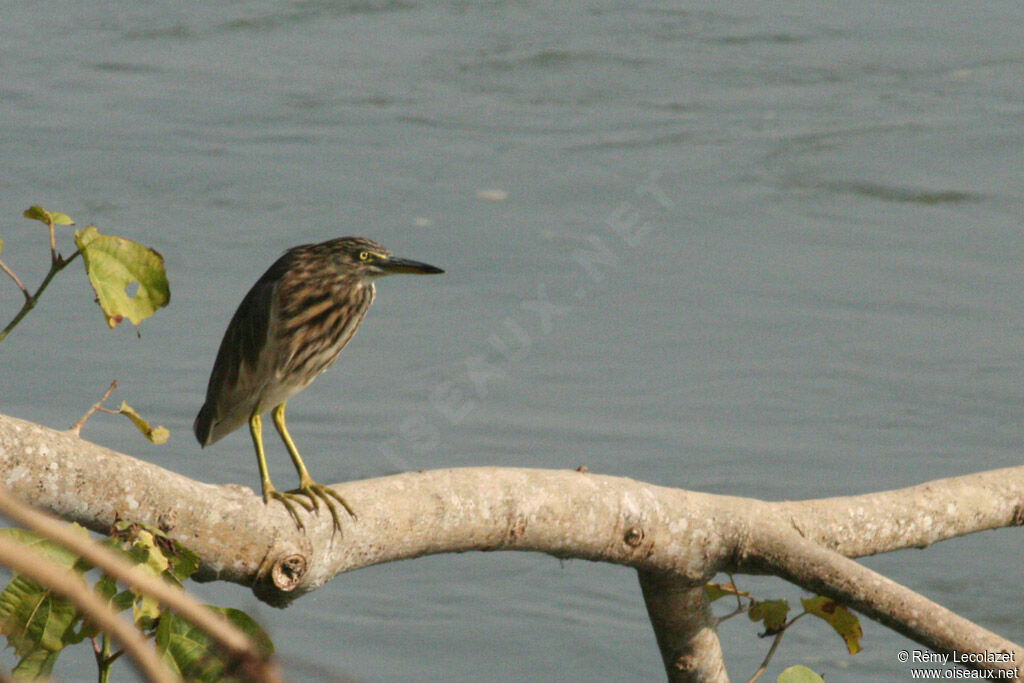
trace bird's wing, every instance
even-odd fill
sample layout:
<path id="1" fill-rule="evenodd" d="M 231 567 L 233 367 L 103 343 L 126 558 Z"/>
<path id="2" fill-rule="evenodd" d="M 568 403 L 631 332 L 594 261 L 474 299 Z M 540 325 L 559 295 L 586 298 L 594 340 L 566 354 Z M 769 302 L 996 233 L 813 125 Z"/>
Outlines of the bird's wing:
<path id="1" fill-rule="evenodd" d="M 268 348 L 272 322 L 277 305 L 277 294 L 280 282 L 288 267 L 288 254 L 285 254 L 255 283 L 242 301 L 231 320 L 221 343 L 207 389 L 206 401 L 194 425 L 197 438 L 204 445 L 210 444 L 246 423 L 259 401 L 263 385 L 273 373 L 266 364 L 273 363 L 273 349 Z"/>

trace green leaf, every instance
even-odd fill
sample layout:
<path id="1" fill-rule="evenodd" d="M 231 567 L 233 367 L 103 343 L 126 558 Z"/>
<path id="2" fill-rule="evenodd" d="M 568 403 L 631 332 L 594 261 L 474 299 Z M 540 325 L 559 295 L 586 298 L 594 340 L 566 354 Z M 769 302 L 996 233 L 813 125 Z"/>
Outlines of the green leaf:
<path id="1" fill-rule="evenodd" d="M 127 606 L 119 608 L 113 603 L 117 593 L 117 584 L 116 580 L 105 572 L 93 588 L 99 598 L 118 612 L 123 611 Z M 91 638 L 97 636 L 100 632 L 99 626 L 84 619 L 78 634 L 83 638 Z"/>
<path id="2" fill-rule="evenodd" d="M 132 609 L 132 616 L 135 624 L 141 631 L 150 631 L 158 622 L 162 615 L 159 602 L 155 598 L 142 594 L 136 596 Z"/>
<path id="3" fill-rule="evenodd" d="M 27 219 L 34 220 L 49 224 L 49 215 L 47 211 L 40 206 L 34 205 L 23 212 L 23 216 Z"/>
<path id="4" fill-rule="evenodd" d="M 159 445 L 165 443 L 169 437 L 169 431 L 165 428 L 161 426 L 153 427 L 136 411 L 125 402 L 121 402 L 118 412 L 128 418 L 139 430 L 145 437 L 153 443 Z"/>
<path id="5" fill-rule="evenodd" d="M 168 667 L 187 680 L 211 681 L 240 680 L 237 674 L 230 669 L 231 662 L 217 650 L 213 641 L 209 636 L 186 620 L 173 613 L 167 613 L 161 619 L 156 632 L 156 645 Z M 214 611 L 223 614 L 233 624 L 252 638 L 263 653 L 270 657 L 274 650 L 273 644 L 263 629 L 243 611 L 227 608 L 208 607 Z"/>
<path id="6" fill-rule="evenodd" d="M 35 678 L 48 676 L 61 650 L 67 645 L 80 642 L 84 636 L 74 628 L 81 619 L 72 603 L 21 575 L 15 575 L 0 594 L 0 631 L 21 659 L 15 669 L 16 675 Z M 29 547 L 60 568 L 80 574 L 85 568 L 74 553 L 30 531 L 19 529 L 1 529 L 0 533 Z M 88 537 L 88 531 L 77 525 L 72 526 Z"/>
<path id="7" fill-rule="evenodd" d="M 94 587 L 94 589 L 100 597 L 113 609 L 119 613 L 133 606 L 135 600 L 135 596 L 130 589 L 118 590 L 118 583 L 116 579 L 108 574 L 104 573 Z M 135 562 L 119 547 L 114 549 L 123 555 L 123 559 L 130 562 Z"/>
<path id="8" fill-rule="evenodd" d="M 60 545 L 49 540 L 32 531 L 18 528 L 1 528 L 0 534 L 14 541 L 33 549 L 47 559 L 57 564 L 63 568 L 70 569 L 74 567 L 80 558 L 76 554 Z M 88 538 L 89 534 L 85 528 L 75 523 L 70 527 L 82 536 Z"/>
<path id="9" fill-rule="evenodd" d="M 94 590 L 99 598 L 105 602 L 110 603 L 117 593 L 117 580 L 104 572 L 99 581 L 94 586 Z"/>
<path id="10" fill-rule="evenodd" d="M 175 554 L 168 557 L 170 565 L 169 571 L 164 573 L 166 577 L 169 573 L 179 586 L 196 572 L 200 565 L 200 559 L 198 555 L 181 546 L 175 540 L 174 544 Z"/>
<path id="11" fill-rule="evenodd" d="M 33 651 L 21 659 L 12 671 L 13 678 L 31 680 L 48 679 L 59 655 L 59 651 L 53 651 L 40 648 Z"/>
<path id="12" fill-rule="evenodd" d="M 170 293 L 162 256 L 153 249 L 124 238 L 101 234 L 95 226 L 89 226 L 75 234 L 76 243 L 82 254 L 88 276 L 110 327 L 116 327 L 126 316 L 133 324 L 138 325 L 160 308 L 169 304 Z M 129 295 L 128 290 L 133 283 L 138 283 L 138 288 L 134 295 Z"/>
<path id="13" fill-rule="evenodd" d="M 157 528 L 149 525 L 119 521 L 114 524 L 114 533 L 133 550 L 139 545 L 145 547 L 147 553 L 152 550 L 162 553 L 168 565 L 163 571 L 164 578 L 180 586 L 188 578 L 197 571 L 200 565 L 200 557 L 169 537 Z M 132 557 L 134 562 L 146 562 L 149 556 L 143 554 L 137 554 Z M 145 532 L 149 535 L 144 537 L 141 532 Z"/>
<path id="14" fill-rule="evenodd" d="M 59 212 L 51 212 L 46 210 L 40 206 L 34 205 L 23 212 L 23 216 L 28 219 L 40 221 L 48 225 L 52 223 L 54 225 L 74 225 L 74 221 L 67 215 Z"/>
<path id="15" fill-rule="evenodd" d="M 796 665 L 786 669 L 780 673 L 777 679 L 777 683 L 824 683 L 825 679 L 816 672 L 809 668 L 802 665 Z"/>
<path id="16" fill-rule="evenodd" d="M 112 607 L 119 612 L 126 610 L 134 604 L 135 596 L 129 588 L 118 593 L 112 598 L 111 603 Z"/>
<path id="17" fill-rule="evenodd" d="M 813 598 L 800 600 L 808 613 L 823 619 L 829 623 L 844 640 L 850 654 L 857 654 L 861 649 L 859 639 L 863 637 L 862 629 L 858 617 L 843 606 L 831 599 L 823 596 L 817 596 Z"/>
<path id="18" fill-rule="evenodd" d="M 726 596 L 731 595 L 750 597 L 750 593 L 738 590 L 733 583 L 716 583 L 710 582 L 705 584 L 704 589 L 709 602 L 712 602 Z"/>
<path id="19" fill-rule="evenodd" d="M 0 238 L 0 253 L 2 253 L 4 242 L 2 238 Z"/>
<path id="20" fill-rule="evenodd" d="M 15 576 L 0 595 L 0 630 L 19 656 L 25 656 L 40 648 L 57 652 L 65 646 L 67 634 L 76 619 L 76 612 L 72 603 L 55 595 L 49 590 L 22 576 Z"/>
<path id="21" fill-rule="evenodd" d="M 748 615 L 751 621 L 762 621 L 768 633 L 776 633 L 785 625 L 788 612 L 790 610 L 787 600 L 782 599 L 773 601 L 757 602 L 751 606 Z"/>

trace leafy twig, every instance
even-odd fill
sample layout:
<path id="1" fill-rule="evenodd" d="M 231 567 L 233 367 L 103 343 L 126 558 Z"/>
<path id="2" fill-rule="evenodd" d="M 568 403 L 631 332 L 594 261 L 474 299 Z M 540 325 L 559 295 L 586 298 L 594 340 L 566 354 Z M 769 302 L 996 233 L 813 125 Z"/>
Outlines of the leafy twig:
<path id="1" fill-rule="evenodd" d="M 102 235 L 94 225 L 75 232 L 76 251 L 67 258 L 57 252 L 55 226 L 75 225 L 74 221 L 66 214 L 47 210 L 37 205 L 29 208 L 23 214 L 25 218 L 42 222 L 48 226 L 51 256 L 50 269 L 36 293 L 30 295 L 27 289 L 7 266 L 0 262 L 0 267 L 17 283 L 26 299 L 20 311 L 0 333 L 1 342 L 36 304 L 40 296 L 55 275 L 73 261 L 77 256 L 82 255 L 87 275 L 97 295 L 97 300 L 110 327 L 116 327 L 126 316 L 136 326 L 170 301 L 170 294 L 163 259 L 159 252 L 131 240 L 111 235 Z M 133 283 L 137 283 L 139 289 L 129 296 L 127 289 Z"/>
<path id="2" fill-rule="evenodd" d="M 76 436 L 80 436 L 81 429 L 89 418 L 96 412 L 102 409 L 102 405 L 118 386 L 118 380 L 114 379 L 110 386 L 98 402 L 93 405 L 68 431 L 72 433 Z M 115 413 L 118 411 L 106 411 Z"/>
<path id="3" fill-rule="evenodd" d="M 774 635 L 773 643 L 759 667 L 752 677 L 749 679 L 748 683 L 753 683 L 764 673 L 777 649 L 781 642 L 783 636 L 788 628 L 799 619 L 807 614 L 806 611 L 799 614 L 781 626 Z"/>
<path id="4" fill-rule="evenodd" d="M 51 264 L 50 269 L 35 294 L 29 294 L 28 290 L 16 275 L 4 264 L 0 262 L 0 267 L 10 276 L 19 287 L 25 297 L 25 301 L 21 309 L 0 333 L 0 343 L 8 334 L 25 316 L 36 304 L 41 295 L 55 275 L 72 261 L 81 253 L 79 248 L 67 260 L 56 251 L 55 225 L 74 225 L 74 221 L 64 213 L 47 211 L 39 206 L 32 206 L 23 213 L 25 218 L 42 222 L 48 226 L 50 242 L 51 258 Z"/>
<path id="5" fill-rule="evenodd" d="M 0 486 L 0 515 L 28 528 L 70 550 L 92 565 L 102 569 L 113 578 L 148 596 L 175 612 L 207 634 L 225 652 L 225 656 L 236 662 L 245 680 L 276 683 L 282 680 L 280 673 L 257 643 L 220 614 L 201 604 L 178 587 L 126 562 L 110 550 L 76 533 L 67 525 L 20 503 Z M 105 631 L 112 633 L 142 668 L 154 654 L 151 648 L 135 646 L 142 640 L 138 630 L 114 616 L 108 621 L 103 614 L 86 613 Z M 5 556 L 5 564 L 37 582 L 65 595 L 69 592 L 67 574 L 50 580 L 33 575 L 33 562 L 16 562 Z M 144 668 L 144 673 L 153 680 L 166 680 L 165 669 L 157 660 L 155 668 Z M 86 587 L 87 598 L 101 602 L 93 591 Z M 78 595 L 68 595 L 79 606 L 83 605 Z M 14 548 L 25 554 L 29 551 L 20 545 Z"/>
<path id="6" fill-rule="evenodd" d="M 176 679 L 161 662 L 159 657 L 153 648 L 135 628 L 117 616 L 81 579 L 50 561 L 36 549 L 27 547 L 9 538 L 0 538 L 0 559 L 6 567 L 48 588 L 71 601 L 89 620 L 113 634 L 129 651 L 134 660 L 146 676 L 155 681 L 173 681 Z M 6 511 L 18 506 L 21 512 L 27 509 L 5 493 L 0 496 Z"/>
<path id="7" fill-rule="evenodd" d="M 161 426 L 153 426 L 146 420 L 133 408 L 123 401 L 117 409 L 110 409 L 103 406 L 103 404 L 118 386 L 118 381 L 115 379 L 99 401 L 92 406 L 78 421 L 66 431 L 78 437 L 88 419 L 97 411 L 115 415 L 122 415 L 129 419 L 142 434 L 151 442 L 158 445 L 165 443 L 169 437 L 169 431 Z"/>
<path id="8" fill-rule="evenodd" d="M 2 331 L 0 331 L 0 341 L 1 343 L 8 334 L 35 306 L 40 296 L 50 283 L 54 276 L 75 259 L 81 252 L 77 249 L 69 258 L 65 259 L 59 255 L 53 260 L 49 271 L 37 290 L 34 294 L 28 295 L 27 290 L 22 286 L 23 291 L 26 295 L 26 300 L 21 309 Z"/>

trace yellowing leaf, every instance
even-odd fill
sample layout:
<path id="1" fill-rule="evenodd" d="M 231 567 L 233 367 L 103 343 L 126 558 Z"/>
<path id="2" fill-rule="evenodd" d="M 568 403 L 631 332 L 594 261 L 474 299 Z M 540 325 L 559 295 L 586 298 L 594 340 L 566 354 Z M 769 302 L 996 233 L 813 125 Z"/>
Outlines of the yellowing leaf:
<path id="1" fill-rule="evenodd" d="M 168 305 L 170 298 L 170 293 L 162 256 L 153 249 L 124 238 L 101 234 L 95 226 L 89 226 L 75 234 L 76 243 L 82 254 L 88 276 L 110 327 L 115 327 L 127 316 L 135 326 L 150 316 L 159 308 Z M 128 292 L 133 283 L 138 283 L 138 289 L 133 295 Z"/>
<path id="2" fill-rule="evenodd" d="M 143 435 L 153 443 L 159 445 L 165 443 L 169 437 L 169 431 L 165 428 L 161 426 L 153 427 L 130 406 L 123 401 L 119 407 L 118 412 L 131 420 Z"/>
<path id="3" fill-rule="evenodd" d="M 777 679 L 777 683 L 824 683 L 825 679 L 819 674 L 806 666 L 800 665 L 796 665 L 788 668 L 781 672 Z"/>
<path id="4" fill-rule="evenodd" d="M 823 619 L 831 625 L 844 640 L 850 654 L 855 654 L 862 650 L 858 640 L 863 637 L 862 629 L 859 620 L 856 615 L 843 606 L 831 599 L 823 596 L 817 596 L 813 598 L 800 600 L 808 613 Z"/>
<path id="5" fill-rule="evenodd" d="M 157 544 L 154 534 L 144 529 L 139 529 L 132 549 L 134 554 L 141 554 L 145 559 L 136 566 L 158 578 L 168 568 L 169 563 L 161 548 Z M 142 592 L 131 589 L 137 597 L 133 605 L 133 618 L 136 625 L 143 629 L 151 628 L 161 616 L 160 603 L 154 598 Z"/>
<path id="6" fill-rule="evenodd" d="M 0 253 L 2 253 L 4 243 L 2 238 L 0 238 Z"/>
<path id="7" fill-rule="evenodd" d="M 705 584 L 704 591 L 710 603 L 722 597 L 729 595 L 735 595 L 749 597 L 749 592 L 738 590 L 733 583 L 716 583 L 710 582 Z"/>
<path id="8" fill-rule="evenodd" d="M 28 219 L 40 221 L 48 225 L 51 223 L 55 225 L 74 225 L 74 221 L 67 215 L 59 212 L 54 212 L 48 211 L 38 205 L 34 205 L 23 212 L 23 216 Z"/>
<path id="9" fill-rule="evenodd" d="M 785 625 L 788 612 L 790 610 L 787 600 L 782 599 L 770 601 L 760 602 L 755 603 L 750 609 L 747 616 L 753 621 L 763 621 L 766 629 L 770 634 L 776 632 Z"/>
<path id="10" fill-rule="evenodd" d="M 146 550 L 148 554 L 145 566 L 151 569 L 155 577 L 158 576 L 168 568 L 169 564 L 168 560 L 164 553 L 163 549 L 157 544 L 156 537 L 153 533 L 145 529 L 139 529 L 137 536 L 136 545 Z"/>

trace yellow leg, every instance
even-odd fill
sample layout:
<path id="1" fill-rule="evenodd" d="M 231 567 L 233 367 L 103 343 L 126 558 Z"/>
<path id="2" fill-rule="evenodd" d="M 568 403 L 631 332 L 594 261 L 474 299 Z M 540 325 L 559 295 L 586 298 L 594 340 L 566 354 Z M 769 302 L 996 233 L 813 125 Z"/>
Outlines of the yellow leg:
<path id="1" fill-rule="evenodd" d="M 265 453 L 262 438 L 262 422 L 261 417 L 258 413 L 254 413 L 250 418 L 249 422 L 250 430 L 256 451 L 260 474 L 264 501 L 268 503 L 275 490 L 269 474 L 269 470 L 266 462 Z"/>
<path id="2" fill-rule="evenodd" d="M 263 495 L 265 503 L 269 503 L 273 499 L 280 500 L 294 519 L 300 528 L 304 528 L 303 523 L 292 501 L 284 494 L 277 491 L 272 483 L 266 461 L 262 437 L 262 419 L 258 413 L 253 413 L 249 421 L 250 431 L 256 451 L 260 473 Z M 299 503 L 308 510 L 312 509 L 306 502 L 299 499 Z"/>
<path id="3" fill-rule="evenodd" d="M 356 514 L 345 499 L 335 491 L 314 481 L 309 474 L 287 429 L 285 415 L 286 401 L 274 408 L 272 414 L 275 425 L 287 449 L 299 476 L 300 482 L 298 489 L 283 495 L 294 496 L 299 494 L 308 496 L 315 509 L 318 505 L 318 498 L 323 501 L 330 511 L 336 529 L 341 530 L 341 525 L 334 501 L 342 505 L 352 518 L 356 518 Z"/>
<path id="4" fill-rule="evenodd" d="M 300 478 L 300 489 L 306 488 L 314 482 L 309 474 L 287 429 L 286 423 L 285 410 L 287 401 L 279 405 L 274 409 L 272 414 L 275 426 L 277 429 L 295 466 Z"/>

